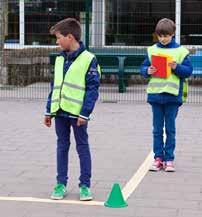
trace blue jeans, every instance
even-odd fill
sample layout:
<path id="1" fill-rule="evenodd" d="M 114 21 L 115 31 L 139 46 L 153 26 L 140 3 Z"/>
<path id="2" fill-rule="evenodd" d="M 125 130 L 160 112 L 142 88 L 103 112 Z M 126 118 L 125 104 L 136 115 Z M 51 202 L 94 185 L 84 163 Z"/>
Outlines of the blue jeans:
<path id="1" fill-rule="evenodd" d="M 74 118 L 65 117 L 61 117 L 57 116 L 59 117 L 55 117 L 55 127 L 57 138 L 57 183 L 60 183 L 66 185 L 68 180 L 68 154 L 70 146 L 70 136 L 71 126 L 72 126 L 76 143 L 76 149 L 79 157 L 80 163 L 80 174 L 79 181 L 80 179 L 79 187 L 83 184 L 87 186 L 88 187 L 90 187 L 91 169 L 91 156 L 88 142 L 87 125 L 83 125 L 79 127 L 76 124 L 78 119 Z"/>
<path id="2" fill-rule="evenodd" d="M 153 105 L 152 103 L 153 121 L 153 146 L 154 158 L 160 157 L 163 161 L 173 161 L 174 159 L 174 152 L 176 143 L 175 139 L 176 131 L 175 122 L 178 112 L 179 105 L 177 104 L 162 104 L 154 103 Z M 163 129 L 165 125 L 166 139 L 165 143 L 164 145 L 163 134 Z"/>

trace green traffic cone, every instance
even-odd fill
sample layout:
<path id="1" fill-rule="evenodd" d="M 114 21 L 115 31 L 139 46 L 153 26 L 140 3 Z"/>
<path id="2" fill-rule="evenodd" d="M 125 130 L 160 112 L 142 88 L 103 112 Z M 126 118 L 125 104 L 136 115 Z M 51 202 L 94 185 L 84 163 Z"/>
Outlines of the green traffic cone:
<path id="1" fill-rule="evenodd" d="M 119 185 L 120 184 L 116 183 L 113 186 L 113 187 L 106 202 L 103 204 L 107 207 L 116 208 L 120 208 L 128 206 L 128 205 L 124 199 Z"/>

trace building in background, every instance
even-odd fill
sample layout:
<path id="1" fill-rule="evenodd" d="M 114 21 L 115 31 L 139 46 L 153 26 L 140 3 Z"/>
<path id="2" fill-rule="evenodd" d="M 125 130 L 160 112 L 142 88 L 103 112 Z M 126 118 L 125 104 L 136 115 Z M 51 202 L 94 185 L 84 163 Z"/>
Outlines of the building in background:
<path id="1" fill-rule="evenodd" d="M 190 99 L 202 103 L 201 94 L 201 86 L 202 82 L 201 71 L 202 29 L 202 0 L 0 0 L 1 23 L 6 25 L 0 25 L 0 37 L 1 41 L 6 43 L 0 43 L 0 98 L 15 98 L 41 99 L 47 97 L 47 93 L 50 87 L 49 82 L 53 77 L 53 67 L 56 54 L 59 50 L 58 46 L 55 46 L 55 37 L 49 34 L 50 27 L 61 20 L 70 17 L 74 17 L 81 22 L 83 32 L 82 39 L 88 48 L 95 54 L 100 57 L 99 62 L 103 69 L 106 65 L 109 70 L 106 74 L 102 73 L 102 100 L 110 101 L 129 100 L 138 99 L 145 100 L 145 80 L 139 76 L 138 72 L 139 66 L 143 60 L 147 46 L 153 44 L 156 40 L 156 36 L 154 33 L 155 26 L 159 19 L 166 17 L 170 18 L 176 22 L 176 40 L 182 44 L 187 46 L 191 53 L 190 57 L 196 72 L 197 76 L 193 76 L 190 81 L 191 85 L 190 90 L 190 94 L 194 96 Z M 123 88 L 127 86 L 127 93 L 122 93 Z M 123 74 L 129 69 L 129 74 Z M 107 55 L 113 59 L 106 59 Z"/>
<path id="2" fill-rule="evenodd" d="M 155 41 L 154 31 L 155 25 L 160 18 L 167 17 L 173 19 L 177 23 L 176 39 L 185 45 L 198 46 L 202 46 L 202 18 L 201 14 L 202 8 L 202 0 L 169 0 L 165 1 L 159 0 L 92 0 L 90 15 L 90 45 L 95 47 L 110 46 L 147 46 L 151 44 Z M 28 46 L 50 46 L 55 44 L 55 38 L 49 35 L 49 28 L 60 20 L 69 17 L 74 17 L 81 21 L 84 34 L 85 32 L 85 0 L 8 0 L 8 11 L 6 21 L 6 47 L 13 48 Z M 83 40 L 86 38 L 83 35 Z"/>

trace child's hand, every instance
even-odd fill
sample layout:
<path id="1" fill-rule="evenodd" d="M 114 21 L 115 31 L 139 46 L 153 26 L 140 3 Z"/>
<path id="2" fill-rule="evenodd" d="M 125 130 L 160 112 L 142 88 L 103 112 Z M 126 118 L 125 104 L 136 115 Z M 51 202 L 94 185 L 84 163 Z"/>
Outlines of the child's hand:
<path id="1" fill-rule="evenodd" d="M 173 62 L 169 62 L 168 65 L 169 67 L 170 65 L 171 69 L 175 70 L 177 66 L 177 64 L 174 60 Z"/>
<path id="2" fill-rule="evenodd" d="M 87 120 L 82 118 L 78 117 L 77 122 L 77 126 L 79 126 L 87 124 Z"/>
<path id="3" fill-rule="evenodd" d="M 44 125 L 48 127 L 51 127 L 51 116 L 45 116 L 44 119 Z"/>
<path id="4" fill-rule="evenodd" d="M 152 65 L 148 67 L 148 71 L 147 71 L 149 75 L 155 74 L 154 73 L 158 70 L 153 66 Z"/>

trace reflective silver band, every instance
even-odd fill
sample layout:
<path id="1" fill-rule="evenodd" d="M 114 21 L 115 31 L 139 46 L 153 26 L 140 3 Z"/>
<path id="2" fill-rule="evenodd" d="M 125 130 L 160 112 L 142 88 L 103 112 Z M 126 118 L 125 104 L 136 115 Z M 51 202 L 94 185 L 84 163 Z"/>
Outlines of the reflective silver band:
<path id="1" fill-rule="evenodd" d="M 59 99 L 55 99 L 50 101 L 52 102 L 51 103 L 61 102 L 60 101 Z"/>
<path id="2" fill-rule="evenodd" d="M 83 105 L 83 102 L 79 100 L 74 99 L 69 97 L 67 97 L 63 95 L 62 94 L 61 98 L 71 101 L 80 105 Z"/>
<path id="3" fill-rule="evenodd" d="M 85 88 L 78 85 L 72 84 L 68 82 L 66 82 L 62 83 L 67 86 L 72 88 L 77 89 L 84 91 L 85 91 Z"/>
<path id="4" fill-rule="evenodd" d="M 166 82 L 162 83 L 158 82 L 151 82 L 153 83 L 149 83 L 148 86 L 149 87 L 163 87 L 168 86 L 174 88 L 178 90 L 179 88 L 180 87 L 176 84 L 171 82 Z"/>
<path id="5" fill-rule="evenodd" d="M 60 89 L 62 87 L 58 85 L 59 86 L 54 86 L 53 90 L 54 89 Z"/>

